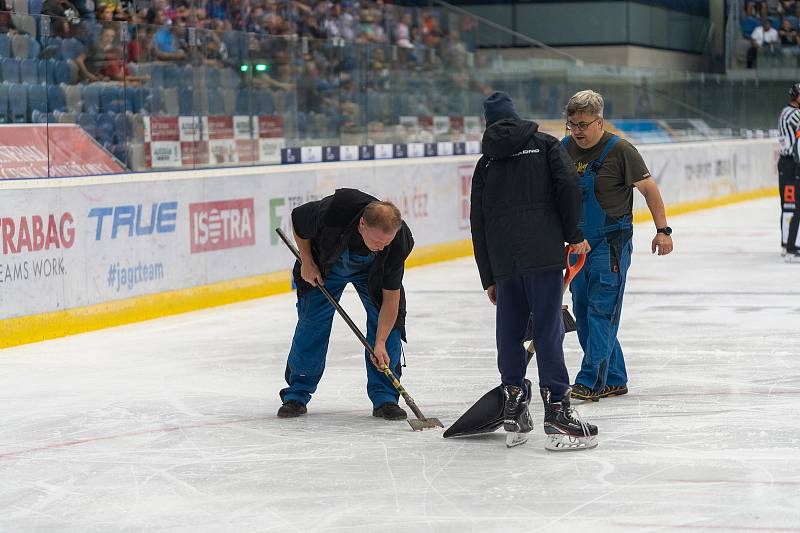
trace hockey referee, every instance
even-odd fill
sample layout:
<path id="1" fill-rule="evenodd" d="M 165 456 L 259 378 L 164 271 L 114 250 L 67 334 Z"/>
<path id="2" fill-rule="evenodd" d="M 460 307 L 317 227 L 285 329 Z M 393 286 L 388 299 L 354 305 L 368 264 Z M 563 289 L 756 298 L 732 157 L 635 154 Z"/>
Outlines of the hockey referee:
<path id="1" fill-rule="evenodd" d="M 800 250 L 798 246 L 798 225 L 800 225 L 800 203 L 798 199 L 800 184 L 798 177 L 798 165 L 800 165 L 800 158 L 798 138 L 800 134 L 800 83 L 794 83 L 789 92 L 790 100 L 781 112 L 779 120 L 780 138 L 780 157 L 778 162 L 779 186 L 779 192 L 781 196 L 781 220 L 780 218 L 782 247 L 787 262 L 800 262 Z"/>

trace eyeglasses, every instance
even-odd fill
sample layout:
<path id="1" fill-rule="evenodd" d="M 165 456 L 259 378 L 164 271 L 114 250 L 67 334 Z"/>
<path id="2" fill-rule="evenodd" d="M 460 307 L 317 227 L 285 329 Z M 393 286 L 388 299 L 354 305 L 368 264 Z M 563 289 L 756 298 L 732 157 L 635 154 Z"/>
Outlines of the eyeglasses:
<path id="1" fill-rule="evenodd" d="M 588 129 L 588 127 L 599 120 L 601 119 L 599 117 L 587 123 L 585 122 L 574 123 L 570 121 L 566 121 L 566 129 L 570 131 L 584 131 Z"/>

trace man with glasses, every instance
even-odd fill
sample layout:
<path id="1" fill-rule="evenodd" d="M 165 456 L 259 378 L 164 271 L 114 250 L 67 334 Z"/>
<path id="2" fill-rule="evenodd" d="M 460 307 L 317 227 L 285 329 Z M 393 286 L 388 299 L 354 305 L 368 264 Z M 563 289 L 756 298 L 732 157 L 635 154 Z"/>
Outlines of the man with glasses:
<path id="1" fill-rule="evenodd" d="M 604 130 L 603 97 L 594 91 L 584 90 L 575 94 L 566 105 L 567 127 L 571 134 L 562 141 L 573 160 L 580 177 L 583 197 L 580 227 L 591 248 L 584 266 L 572 282 L 571 290 L 579 340 L 584 353 L 581 369 L 572 388 L 572 398 L 596 401 L 602 398 L 627 394 L 627 377 L 623 355 L 617 336 L 627 272 L 631 262 L 633 189 L 638 189 L 645 199 L 656 226 L 656 233 L 651 245 L 651 251 L 660 255 L 669 254 L 674 248 L 660 191 L 637 150 L 628 142 Z"/>

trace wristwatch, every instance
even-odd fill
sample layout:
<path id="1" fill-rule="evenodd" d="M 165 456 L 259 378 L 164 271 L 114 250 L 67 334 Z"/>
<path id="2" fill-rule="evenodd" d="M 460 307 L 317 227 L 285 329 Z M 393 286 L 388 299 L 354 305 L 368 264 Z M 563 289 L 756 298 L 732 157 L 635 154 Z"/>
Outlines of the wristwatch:
<path id="1" fill-rule="evenodd" d="M 666 235 L 671 235 L 673 231 L 671 227 L 667 226 L 666 226 L 662 228 L 657 228 L 657 233 L 662 233 Z"/>

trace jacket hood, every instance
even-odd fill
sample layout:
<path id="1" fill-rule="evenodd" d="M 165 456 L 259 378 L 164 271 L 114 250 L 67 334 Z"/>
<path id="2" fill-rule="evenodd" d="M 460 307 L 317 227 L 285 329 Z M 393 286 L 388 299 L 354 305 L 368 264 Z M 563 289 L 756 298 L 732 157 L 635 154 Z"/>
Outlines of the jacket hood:
<path id="1" fill-rule="evenodd" d="M 499 121 L 489 126 L 484 133 L 482 140 L 482 154 L 493 159 L 503 159 L 521 151 L 531 138 L 538 130 L 538 124 L 532 121 L 508 118 Z"/>

